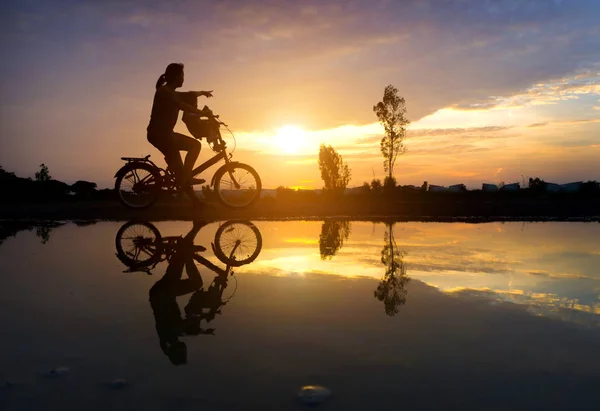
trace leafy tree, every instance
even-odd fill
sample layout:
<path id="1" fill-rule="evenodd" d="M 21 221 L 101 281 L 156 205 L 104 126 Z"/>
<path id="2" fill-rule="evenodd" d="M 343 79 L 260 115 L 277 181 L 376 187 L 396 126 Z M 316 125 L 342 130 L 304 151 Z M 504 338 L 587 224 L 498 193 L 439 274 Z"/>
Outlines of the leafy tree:
<path id="1" fill-rule="evenodd" d="M 546 187 L 546 182 L 538 177 L 535 178 L 529 178 L 528 184 L 528 188 L 533 191 L 544 191 Z"/>
<path id="2" fill-rule="evenodd" d="M 385 311 L 388 316 L 393 316 L 399 312 L 398 307 L 406 303 L 406 299 L 407 291 L 406 286 L 410 279 L 406 273 L 406 266 L 403 260 L 405 253 L 397 247 L 393 233 L 393 224 L 389 223 L 385 235 L 385 245 L 381 252 L 381 261 L 385 268 L 385 274 L 374 292 L 374 297 L 384 303 Z"/>
<path id="3" fill-rule="evenodd" d="M 82 196 L 83 197 L 92 195 L 97 189 L 97 184 L 93 182 L 83 181 L 84 180 L 79 180 L 70 186 L 70 191 L 74 193 L 78 196 Z"/>
<path id="4" fill-rule="evenodd" d="M 397 185 L 396 180 L 394 177 L 386 176 L 384 179 L 383 187 L 384 191 L 389 192 L 391 192 Z"/>
<path id="5" fill-rule="evenodd" d="M 39 165 L 41 166 L 39 171 L 35 173 L 35 177 L 36 181 L 49 181 L 51 178 L 48 167 L 43 163 Z"/>
<path id="6" fill-rule="evenodd" d="M 337 193 L 342 193 L 350 181 L 351 173 L 346 162 L 344 162 L 341 155 L 334 149 L 328 145 L 321 144 L 319 154 L 319 165 L 321 176 L 324 182 L 324 190 Z"/>
<path id="7" fill-rule="evenodd" d="M 0 167 L 0 180 L 16 179 L 18 177 L 16 177 L 14 172 L 9 172 L 5 170 L 4 169 L 1 165 Z"/>
<path id="8" fill-rule="evenodd" d="M 361 185 L 360 193 L 365 195 L 370 193 L 370 186 L 368 182 L 364 182 L 362 186 Z"/>
<path id="9" fill-rule="evenodd" d="M 410 122 L 405 116 L 406 112 L 405 101 L 403 97 L 398 96 L 398 91 L 393 85 L 388 85 L 385 89 L 382 101 L 373 106 L 373 110 L 384 128 L 385 133 L 380 143 L 380 147 L 384 160 L 384 170 L 388 173 L 388 177 L 392 178 L 394 166 L 397 156 L 406 153 L 406 148 L 403 143 L 406 131 L 406 127 Z"/>
<path id="10" fill-rule="evenodd" d="M 319 246 L 321 259 L 331 259 L 343 245 L 344 241 L 348 239 L 350 232 L 350 221 L 331 220 L 327 220 L 323 222 L 321 229 L 321 233 L 319 237 Z"/>
<path id="11" fill-rule="evenodd" d="M 377 179 L 373 179 L 371 183 L 371 191 L 375 192 L 373 193 L 377 193 L 381 192 L 382 188 L 382 185 L 381 180 Z"/>

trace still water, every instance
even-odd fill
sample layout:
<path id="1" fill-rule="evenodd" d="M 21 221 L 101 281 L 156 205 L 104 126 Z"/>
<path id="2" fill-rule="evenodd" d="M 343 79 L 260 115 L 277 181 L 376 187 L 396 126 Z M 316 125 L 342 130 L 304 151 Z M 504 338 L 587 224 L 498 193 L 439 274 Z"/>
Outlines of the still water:
<path id="1" fill-rule="evenodd" d="M 324 385 L 332 394 L 317 408 L 333 410 L 548 409 L 564 410 L 595 409 L 600 402 L 600 223 L 378 223 L 359 221 L 270 221 L 195 224 L 185 221 L 87 224 L 64 223 L 52 228 L 32 227 L 0 240 L 0 410 L 126 409 L 130 410 L 303 409 L 296 396 L 303 385 Z"/>

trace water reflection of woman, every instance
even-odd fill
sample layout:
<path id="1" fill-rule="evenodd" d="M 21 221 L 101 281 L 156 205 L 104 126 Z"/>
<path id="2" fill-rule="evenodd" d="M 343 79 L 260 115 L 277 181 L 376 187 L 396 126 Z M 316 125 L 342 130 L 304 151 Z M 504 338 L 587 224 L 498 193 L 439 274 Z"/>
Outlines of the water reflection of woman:
<path id="1" fill-rule="evenodd" d="M 150 289 L 149 296 L 150 302 L 154 315 L 161 348 L 174 365 L 186 364 L 187 360 L 187 348 L 185 343 L 178 339 L 183 335 L 196 335 L 202 333 L 199 323 L 200 319 L 196 318 L 182 318 L 180 308 L 175 298 L 195 291 L 202 288 L 202 278 L 193 260 L 194 252 L 194 239 L 203 224 L 195 222 L 192 230 L 184 237 L 178 240 L 164 276 Z M 184 266 L 188 275 L 188 279 L 182 279 Z"/>

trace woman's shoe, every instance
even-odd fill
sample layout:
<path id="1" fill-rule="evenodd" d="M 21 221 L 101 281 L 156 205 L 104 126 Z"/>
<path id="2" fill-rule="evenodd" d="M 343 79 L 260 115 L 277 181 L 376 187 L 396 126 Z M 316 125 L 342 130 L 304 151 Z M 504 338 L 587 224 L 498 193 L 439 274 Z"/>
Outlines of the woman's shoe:
<path id="1" fill-rule="evenodd" d="M 205 180 L 203 179 L 195 178 L 191 178 L 189 182 L 189 184 L 193 186 L 194 185 L 199 185 L 205 183 Z"/>

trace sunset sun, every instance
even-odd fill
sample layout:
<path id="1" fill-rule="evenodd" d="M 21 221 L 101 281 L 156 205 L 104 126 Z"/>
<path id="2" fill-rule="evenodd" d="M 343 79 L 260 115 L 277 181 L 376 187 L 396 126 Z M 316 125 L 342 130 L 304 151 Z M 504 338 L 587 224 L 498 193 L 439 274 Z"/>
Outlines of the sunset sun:
<path id="1" fill-rule="evenodd" d="M 304 130 L 296 126 L 290 125 L 286 125 L 278 129 L 274 137 L 274 143 L 278 149 L 287 154 L 297 154 L 305 142 L 306 134 Z"/>

